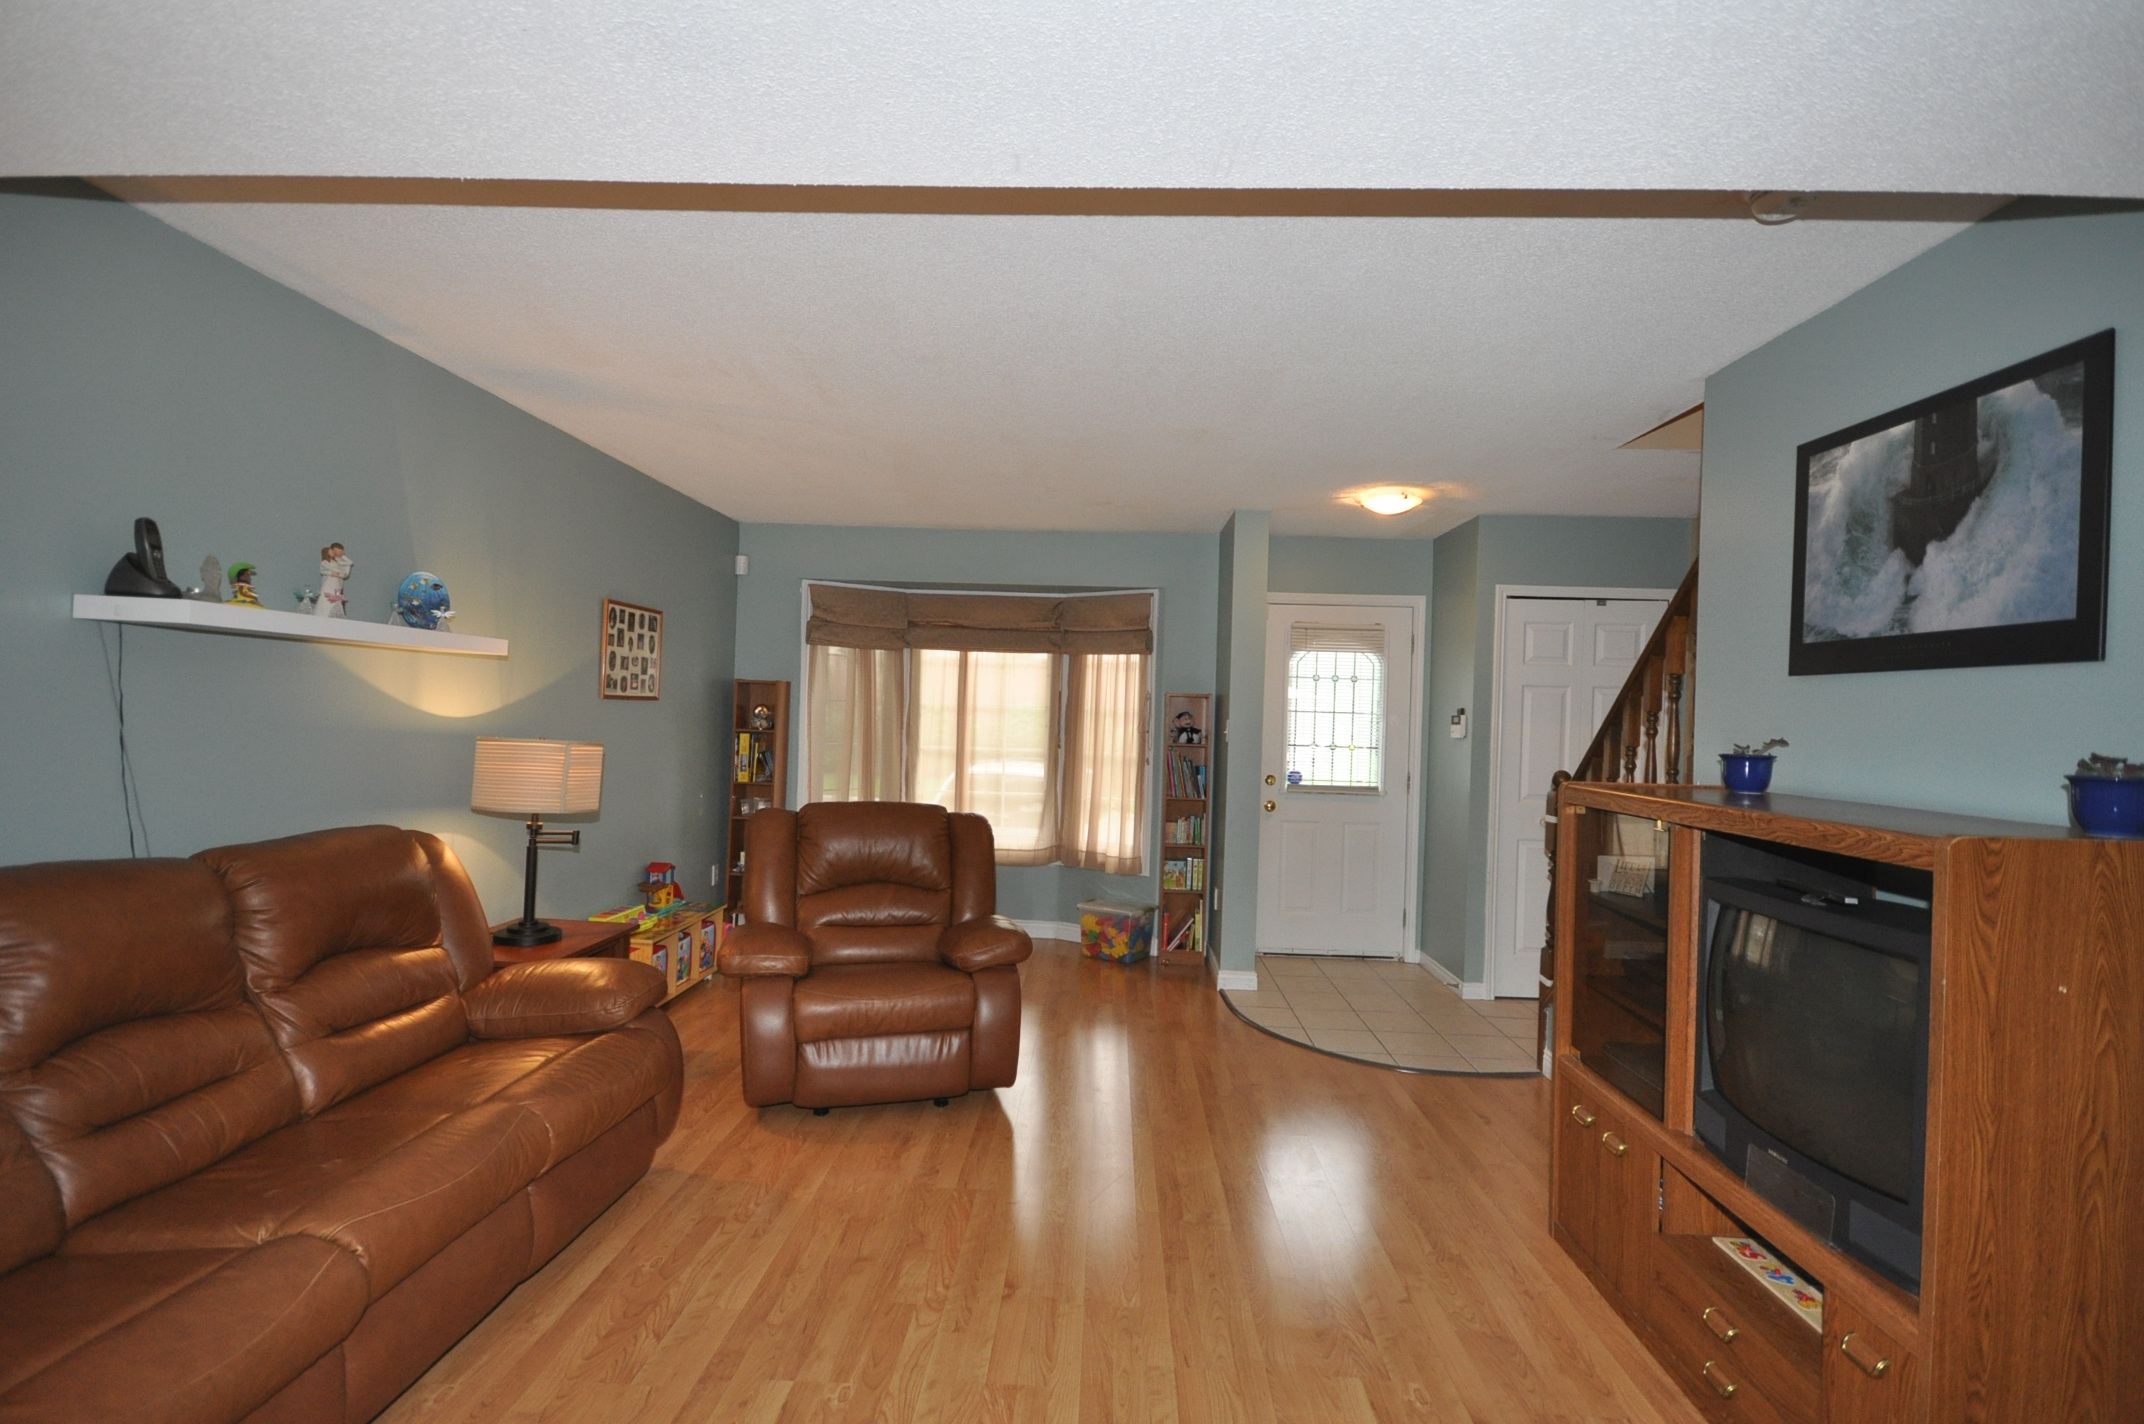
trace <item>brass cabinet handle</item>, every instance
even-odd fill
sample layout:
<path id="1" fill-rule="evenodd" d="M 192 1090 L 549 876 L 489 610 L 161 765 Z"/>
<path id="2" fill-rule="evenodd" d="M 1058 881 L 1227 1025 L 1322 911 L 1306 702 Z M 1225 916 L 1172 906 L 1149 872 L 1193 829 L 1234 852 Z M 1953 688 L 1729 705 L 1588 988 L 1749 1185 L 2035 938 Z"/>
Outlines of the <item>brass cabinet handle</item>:
<path id="1" fill-rule="evenodd" d="M 1731 1343 L 1740 1335 L 1739 1328 L 1726 1323 L 1725 1314 L 1716 1307 L 1706 1307 L 1701 1316 L 1702 1321 L 1722 1343 Z M 1714 1316 L 1719 1316 L 1719 1324 L 1714 1321 Z"/>
<path id="2" fill-rule="evenodd" d="M 1839 1348 L 1842 1355 L 1872 1379 L 1881 1379 L 1887 1374 L 1891 1363 L 1887 1357 L 1879 1357 L 1872 1360 L 1864 1358 L 1855 1352 L 1853 1346 L 1857 1333 L 1849 1330 L 1840 1339 Z"/>
<path id="3" fill-rule="evenodd" d="M 1596 1116 L 1581 1105 L 1574 1103 L 1570 1109 L 1570 1116 L 1580 1127 L 1590 1127 L 1597 1121 Z"/>
<path id="4" fill-rule="evenodd" d="M 1617 1157 L 1621 1157 L 1627 1153 L 1628 1148 L 1625 1142 L 1612 1132 L 1604 1132 L 1601 1139 L 1603 1144 L 1611 1154 Z"/>
<path id="5" fill-rule="evenodd" d="M 1714 1377 L 1715 1362 L 1708 1360 L 1701 1367 L 1701 1375 L 1722 1399 L 1732 1399 L 1737 1392 L 1737 1386 L 1723 1377 Z"/>

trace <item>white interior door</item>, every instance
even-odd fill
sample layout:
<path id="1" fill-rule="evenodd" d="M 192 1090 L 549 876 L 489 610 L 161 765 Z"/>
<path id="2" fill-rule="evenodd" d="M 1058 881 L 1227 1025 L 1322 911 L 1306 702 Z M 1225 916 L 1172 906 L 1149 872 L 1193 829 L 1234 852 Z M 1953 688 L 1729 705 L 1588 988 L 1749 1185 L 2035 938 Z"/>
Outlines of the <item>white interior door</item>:
<path id="1" fill-rule="evenodd" d="M 1544 941 L 1548 888 L 1542 819 L 1553 774 L 1574 768 L 1640 656 L 1666 606 L 1665 598 L 1510 597 L 1505 603 L 1491 825 L 1493 873 L 1488 929 L 1490 986 L 1498 997 L 1538 998 L 1539 955 Z"/>
<path id="2" fill-rule="evenodd" d="M 1414 703 L 1419 680 L 1414 607 L 1362 604 L 1274 602 L 1268 605 L 1267 680 L 1262 763 L 1258 949 L 1398 958 L 1408 942 L 1406 911 L 1414 865 Z"/>

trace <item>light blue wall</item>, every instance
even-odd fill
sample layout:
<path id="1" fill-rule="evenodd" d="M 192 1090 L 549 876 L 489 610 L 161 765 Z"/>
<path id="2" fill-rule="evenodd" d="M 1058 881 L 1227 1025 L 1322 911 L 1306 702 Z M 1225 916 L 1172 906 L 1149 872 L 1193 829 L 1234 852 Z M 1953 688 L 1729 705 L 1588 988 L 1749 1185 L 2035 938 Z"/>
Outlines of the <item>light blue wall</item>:
<path id="1" fill-rule="evenodd" d="M 1428 606 L 1434 580 L 1434 545 L 1430 540 L 1276 536 L 1270 541 L 1269 582 L 1271 593 L 1398 595 L 1422 597 Z M 1422 702 L 1423 743 L 1416 748 L 1416 774 L 1422 790 L 1417 844 L 1417 912 L 1412 934 L 1417 946 L 1426 946 L 1429 923 L 1441 917 L 1434 913 L 1429 857 L 1423 853 L 1429 842 L 1431 810 L 1429 791 L 1430 762 L 1435 741 L 1444 736 L 1443 721 L 1429 717 L 1432 661 L 1430 627 L 1417 630 L 1423 641 L 1422 676 L 1416 695 Z"/>
<path id="2" fill-rule="evenodd" d="M 444 832 L 466 858 L 493 917 L 519 912 L 521 825 L 466 810 L 476 734 L 594 739 L 607 746 L 604 806 L 578 850 L 545 853 L 540 911 L 572 916 L 630 898 L 637 867 L 657 857 L 705 868 L 721 859 L 721 747 L 728 717 L 737 525 L 137 211 L 77 186 L 0 189 L 0 509 L 0 727 L 0 863 L 126 854 L 115 715 L 99 639 L 116 652 L 115 629 L 70 618 L 71 594 L 99 591 L 138 514 L 160 521 L 173 575 L 192 583 L 204 553 L 258 563 L 264 603 L 289 608 L 294 586 L 316 583 L 319 546 L 340 539 L 358 563 L 350 589 L 355 617 L 382 621 L 395 582 L 420 566 L 448 580 L 462 631 L 509 638 L 511 658 L 491 661 L 138 628 L 125 634 L 126 724 L 152 847 L 160 855 L 340 824 L 385 821 Z M 601 599 L 610 594 L 668 613 L 664 697 L 652 704 L 600 701 L 594 663 Z"/>
<path id="3" fill-rule="evenodd" d="M 1270 514 L 1238 510 L 1221 532 L 1218 586 L 1222 609 L 1216 631 L 1220 694 L 1215 717 L 1221 728 L 1215 751 L 1215 829 L 1220 833 L 1210 852 L 1216 863 L 1212 873 L 1214 936 L 1220 969 L 1243 972 L 1255 971 L 1261 787 L 1259 783 L 1263 717 L 1266 606 L 1270 550 Z"/>
<path id="4" fill-rule="evenodd" d="M 1463 706 L 1474 716 L 1475 621 L 1480 520 L 1476 518 L 1441 536 L 1434 541 L 1426 724 L 1431 729 L 1426 758 L 1428 777 L 1424 852 L 1422 953 L 1458 977 L 1465 978 L 1468 883 L 1466 847 L 1471 822 L 1472 740 L 1454 740 L 1444 734 L 1453 711 Z"/>
<path id="5" fill-rule="evenodd" d="M 1433 542 L 1426 539 L 1323 537 L 1275 535 L 1270 540 L 1268 575 L 1271 592 L 1282 593 L 1428 595 L 1433 578 Z"/>
<path id="6" fill-rule="evenodd" d="M 1473 527 L 1471 622 L 1459 629 L 1456 608 L 1441 607 L 1447 595 L 1444 578 L 1437 580 L 1441 612 L 1435 627 L 1447 642 L 1434 650 L 1432 715 L 1440 726 L 1459 705 L 1468 708 L 1471 729 L 1464 742 L 1443 741 L 1442 755 L 1433 754 L 1432 796 L 1442 804 L 1432 818 L 1433 879 L 1440 914 L 1452 909 L 1446 861 L 1464 865 L 1464 911 L 1456 941 L 1448 924 L 1432 928 L 1429 944 L 1436 960 L 1469 983 L 1485 980 L 1491 723 L 1495 710 L 1495 592 L 1499 586 L 1675 588 L 1686 574 L 1693 555 L 1693 522 L 1679 519 L 1484 516 L 1438 540 L 1439 572 L 1443 573 L 1447 552 L 1462 562 L 1468 555 L 1458 533 Z M 1463 828 L 1454 807 L 1465 805 Z M 1464 759 L 1452 755 L 1452 749 L 1464 746 Z"/>
<path id="7" fill-rule="evenodd" d="M 2058 823 L 2066 814 L 2060 779 L 2086 751 L 2144 756 L 2144 212 L 2049 216 L 2050 208 L 2018 206 L 1961 234 L 1719 372 L 1707 384 L 1694 748 L 1701 780 L 1716 775 L 1715 753 L 1735 741 L 1787 736 L 1774 783 L 1780 790 Z M 1787 678 L 1797 445 L 2110 326 L 2117 329 L 2107 658 L 2105 662 Z"/>
<path id="8" fill-rule="evenodd" d="M 737 583 L 736 670 L 742 677 L 790 680 L 801 746 L 802 585 L 811 578 L 894 584 L 950 584 L 1008 590 L 1027 588 L 1158 588 L 1161 596 L 1155 670 L 1158 693 L 1213 689 L 1217 551 L 1211 535 L 1044 533 L 771 524 L 745 524 L 739 548 L 750 557 L 750 572 Z M 1154 876 L 1126 877 L 1055 866 L 1002 868 L 999 873 L 1000 910 L 1015 919 L 1074 921 L 1079 900 L 1104 896 L 1152 904 L 1159 896 Z M 1160 815 L 1158 802 L 1151 809 L 1153 834 Z M 1158 736 L 1160 697 L 1155 701 Z"/>

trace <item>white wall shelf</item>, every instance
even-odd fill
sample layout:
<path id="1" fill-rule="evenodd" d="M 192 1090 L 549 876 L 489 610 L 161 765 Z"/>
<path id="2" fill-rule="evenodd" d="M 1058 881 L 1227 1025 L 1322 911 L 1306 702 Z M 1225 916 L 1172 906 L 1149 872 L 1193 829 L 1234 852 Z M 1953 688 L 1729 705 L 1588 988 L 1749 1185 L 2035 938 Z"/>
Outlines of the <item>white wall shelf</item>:
<path id="1" fill-rule="evenodd" d="M 73 606 L 74 619 L 152 626 L 233 635 L 399 649 L 429 653 L 501 658 L 509 655 L 506 639 L 411 628 L 397 624 L 373 623 L 194 600 L 76 594 Z"/>

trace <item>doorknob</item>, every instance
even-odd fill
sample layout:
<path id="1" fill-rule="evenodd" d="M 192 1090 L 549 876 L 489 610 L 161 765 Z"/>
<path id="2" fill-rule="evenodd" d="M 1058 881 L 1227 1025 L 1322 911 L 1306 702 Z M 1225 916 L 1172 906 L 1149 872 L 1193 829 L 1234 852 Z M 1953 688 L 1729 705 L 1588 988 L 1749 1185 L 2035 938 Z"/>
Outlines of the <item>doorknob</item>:
<path id="1" fill-rule="evenodd" d="M 1264 779 L 1264 784 L 1271 786 L 1275 785 L 1277 781 L 1276 775 L 1268 773 Z"/>
<path id="2" fill-rule="evenodd" d="M 1277 809 L 1277 803 L 1273 800 L 1269 799 L 1263 802 L 1263 808 L 1266 812 L 1271 813 Z"/>

